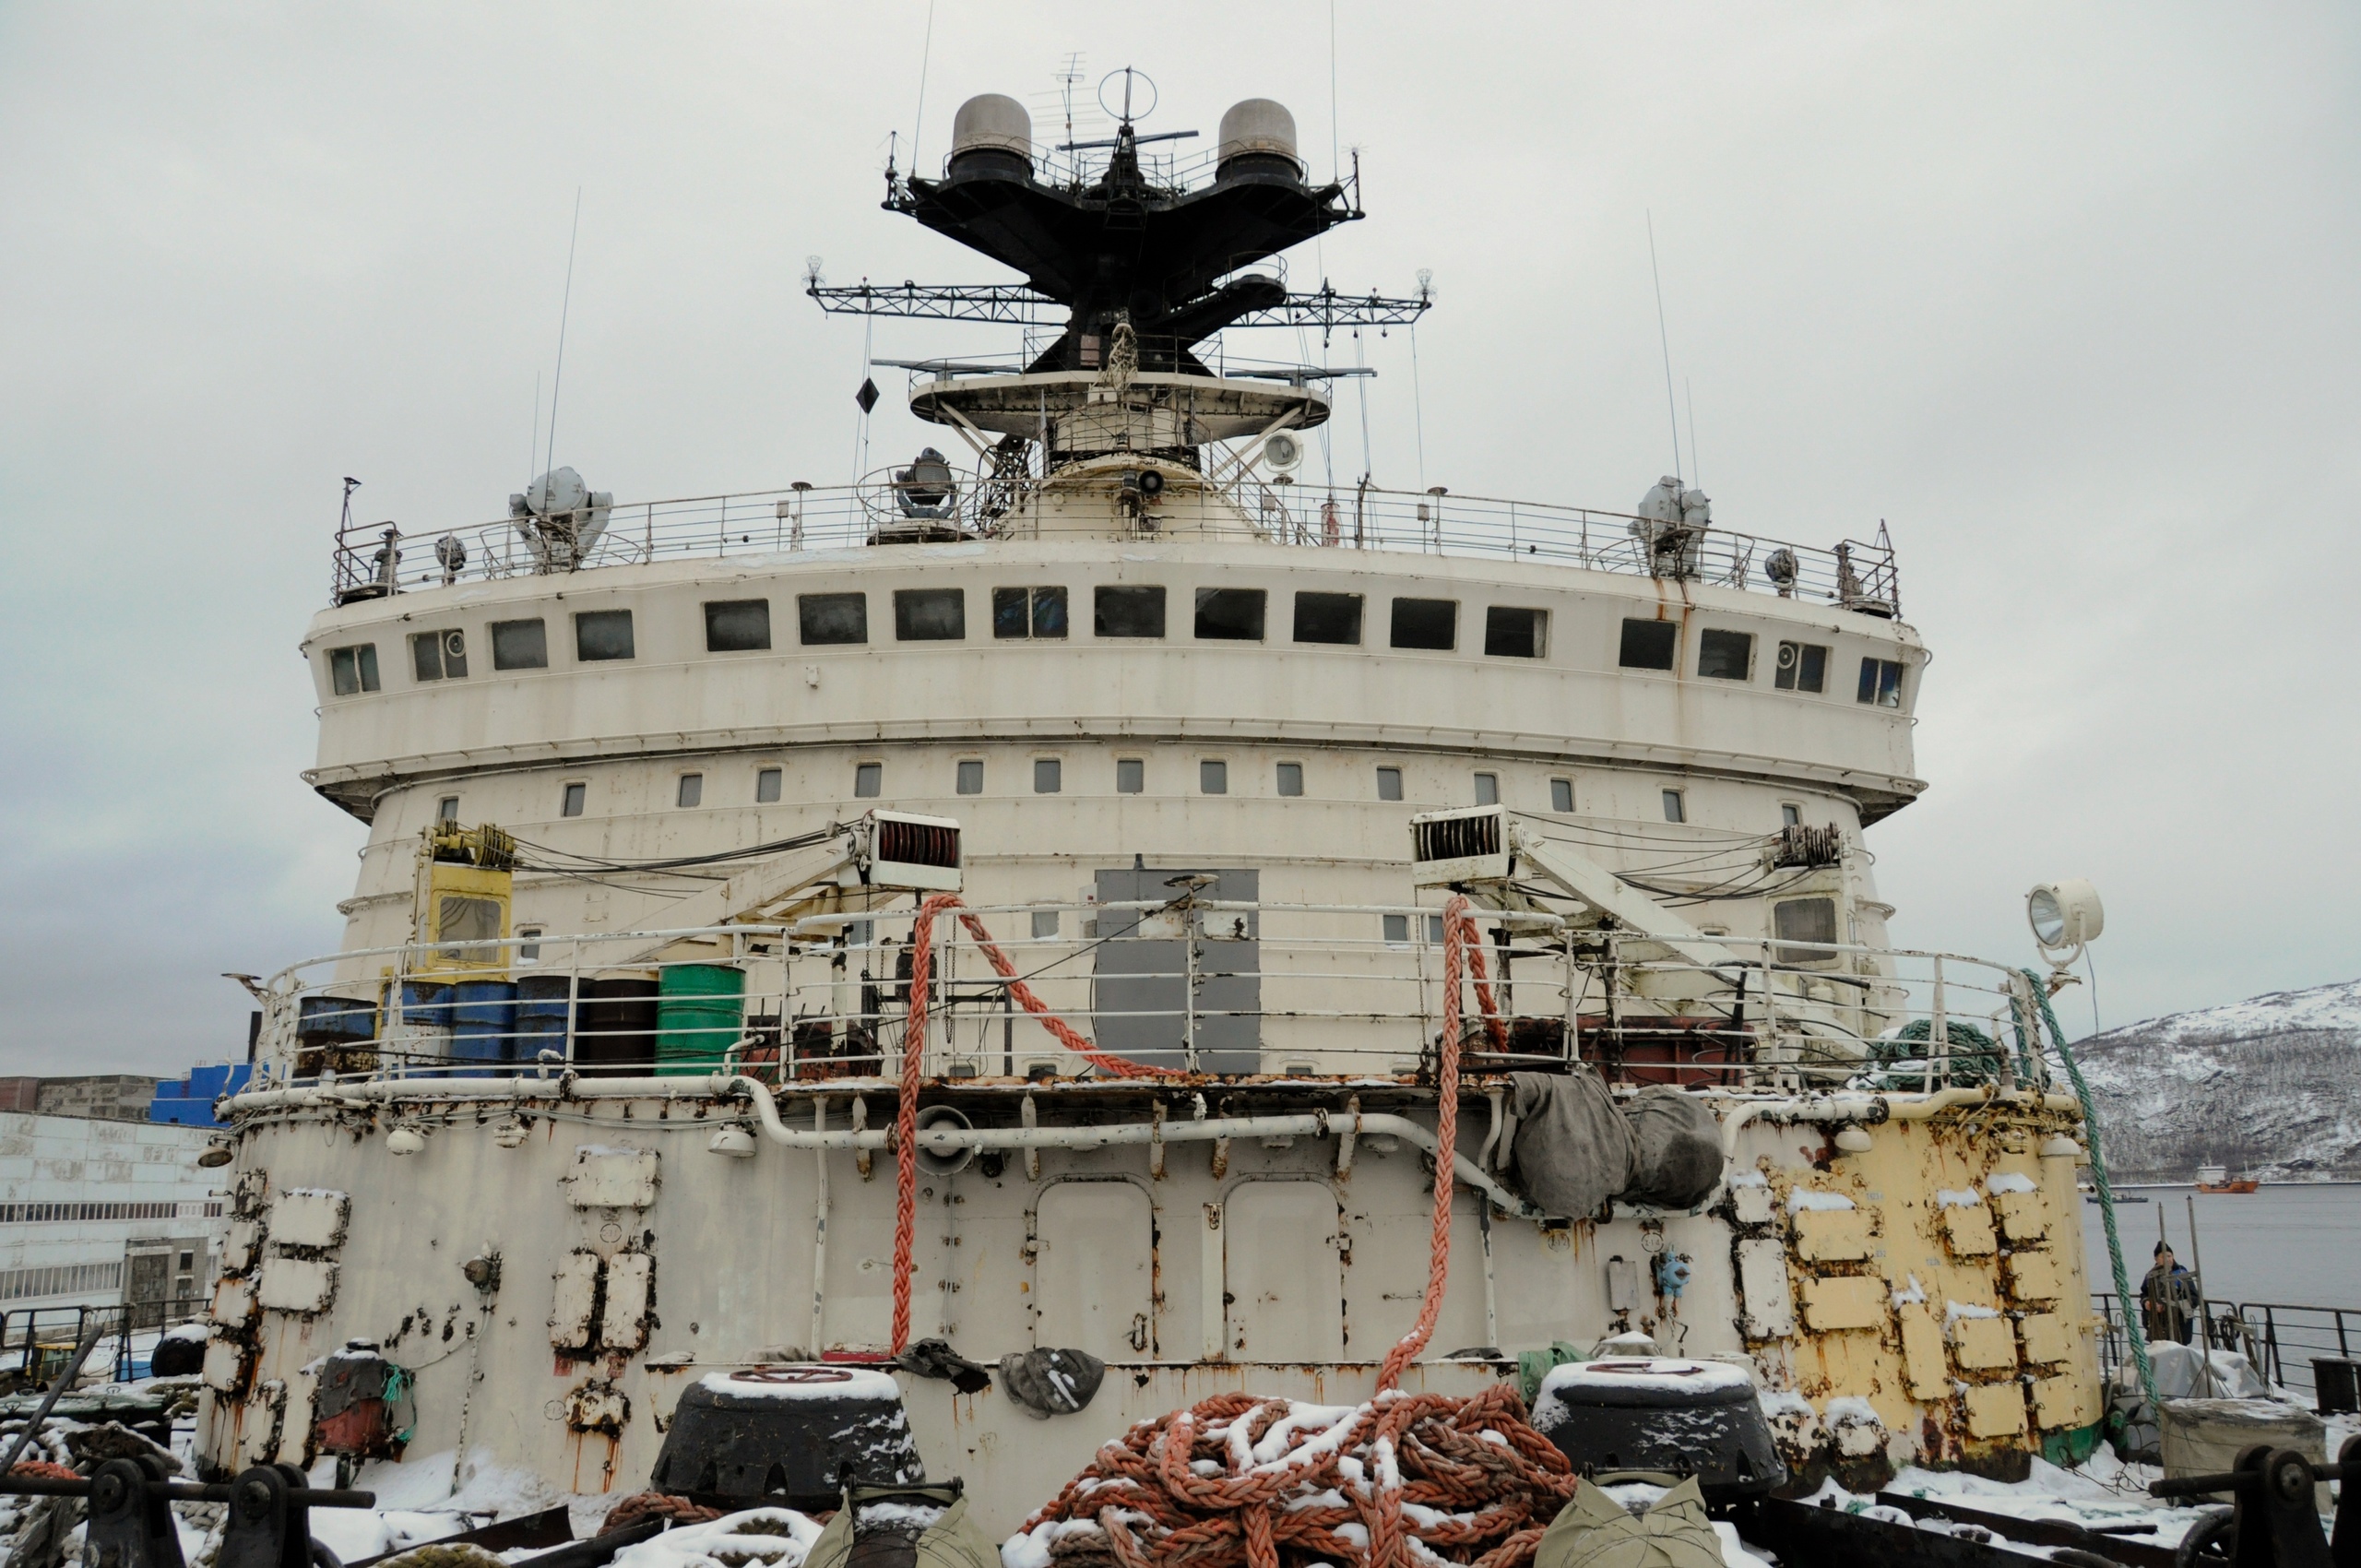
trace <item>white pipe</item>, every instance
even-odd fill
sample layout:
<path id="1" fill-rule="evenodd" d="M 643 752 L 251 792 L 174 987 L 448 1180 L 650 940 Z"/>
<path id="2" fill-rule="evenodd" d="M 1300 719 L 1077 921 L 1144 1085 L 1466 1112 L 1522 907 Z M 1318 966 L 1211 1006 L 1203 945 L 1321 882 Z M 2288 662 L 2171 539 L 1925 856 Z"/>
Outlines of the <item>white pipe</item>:
<path id="1" fill-rule="evenodd" d="M 815 1151 L 817 1176 L 815 1204 L 813 1288 L 811 1333 L 808 1354 L 816 1360 L 825 1352 L 824 1320 L 826 1280 L 827 1233 L 830 1207 L 829 1167 L 830 1153 L 825 1146 Z M 814 1132 L 825 1132 L 826 1096 L 817 1096 L 814 1100 Z"/>
<path id="2" fill-rule="evenodd" d="M 916 1141 L 928 1152 L 946 1158 L 965 1149 L 988 1150 L 1145 1145 L 1154 1142 L 1208 1142 L 1234 1138 L 1330 1135 L 1333 1131 L 1325 1111 L 1316 1113 L 1252 1116 L 1081 1127 L 985 1128 L 941 1125 L 919 1132 Z M 859 1134 L 799 1130 L 782 1124 L 769 1088 L 750 1076 L 716 1077 L 716 1095 L 742 1090 L 748 1094 L 765 1135 L 789 1147 L 886 1147 L 888 1133 L 884 1128 Z M 1539 1218 L 1544 1216 L 1478 1170 L 1465 1155 L 1454 1155 L 1454 1178 L 1489 1194 L 1503 1210 L 1519 1217 Z M 1359 1134 L 1395 1134 L 1432 1153 L 1440 1147 L 1436 1133 L 1406 1117 L 1364 1113 L 1358 1119 Z"/>

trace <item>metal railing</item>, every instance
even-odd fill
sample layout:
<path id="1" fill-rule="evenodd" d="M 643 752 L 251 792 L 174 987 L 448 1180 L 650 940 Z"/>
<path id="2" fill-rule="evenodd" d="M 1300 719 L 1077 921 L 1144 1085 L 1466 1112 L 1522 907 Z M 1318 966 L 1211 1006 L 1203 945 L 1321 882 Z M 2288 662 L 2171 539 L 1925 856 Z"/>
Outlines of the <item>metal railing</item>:
<path id="1" fill-rule="evenodd" d="M 1671 528 L 1620 512 L 1489 497 L 1269 482 L 1231 467 L 1215 489 L 1165 495 L 1155 522 L 1160 533 L 1224 536 L 1289 546 L 1516 559 L 1759 591 L 1885 616 L 1899 614 L 1898 574 L 1890 540 L 1845 540 L 1823 550 L 1727 529 Z M 1045 481 L 1036 477 L 963 476 L 941 502 L 913 506 L 908 485 L 883 470 L 865 483 L 675 498 L 612 507 L 578 568 L 763 556 L 884 544 L 1033 537 Z M 516 518 L 454 529 L 457 551 L 416 534 L 387 540 L 386 524 L 340 532 L 335 547 L 333 603 L 468 580 L 533 574 L 541 564 Z"/>
<path id="2" fill-rule="evenodd" d="M 25 1386 L 43 1386 L 70 1364 L 75 1351 L 94 1322 L 101 1327 L 101 1346 L 85 1364 L 85 1376 L 93 1369 L 112 1364 L 114 1382 L 128 1382 L 140 1375 L 152 1343 L 168 1329 L 207 1318 L 208 1300 L 203 1295 L 140 1302 L 19 1309 L 0 1313 L 0 1373 Z M 104 1348 L 107 1340 L 113 1341 L 111 1353 Z"/>
<path id="3" fill-rule="evenodd" d="M 2361 1309 L 2260 1302 L 2214 1303 L 2211 1321 L 2191 1326 L 2193 1342 L 2201 1326 L 2205 1343 L 2213 1349 L 2238 1352 L 2269 1383 L 2319 1403 L 2320 1396 L 2314 1363 L 2319 1360 L 2353 1360 L 2361 1351 Z M 2103 1372 L 2110 1377 L 2130 1355 L 2122 1306 L 2113 1292 L 2093 1292 L 2093 1303 L 2100 1317 L 2100 1354 Z"/>
<path id="4" fill-rule="evenodd" d="M 914 911 L 907 908 L 780 924 L 523 939 L 358 951 L 295 965 L 272 980 L 261 1055 L 273 1083 L 347 1077 L 700 1075 L 746 1069 L 777 1085 L 898 1073 L 908 1029 Z M 1495 1042 L 1465 1007 L 1465 1071 L 1477 1075 L 1588 1061 L 1615 1081 L 1786 1089 L 1846 1085 L 1904 1094 L 1982 1084 L 2047 1086 L 2047 1065 L 2017 1029 L 2030 1004 L 2020 972 L 1963 956 L 1758 938 L 1704 938 L 1726 962 L 1685 958 L 1643 937 L 1525 915 L 1485 918 L 1486 953 L 1505 1038 Z M 1442 1018 L 1441 921 L 1434 908 L 1249 903 L 1185 893 L 1169 900 L 991 907 L 974 911 L 1033 996 L 1106 1053 L 1206 1077 L 1431 1079 Z M 942 1080 L 1082 1076 L 1090 1069 L 1031 1016 L 976 937 L 947 917 L 935 923 L 925 1073 Z"/>

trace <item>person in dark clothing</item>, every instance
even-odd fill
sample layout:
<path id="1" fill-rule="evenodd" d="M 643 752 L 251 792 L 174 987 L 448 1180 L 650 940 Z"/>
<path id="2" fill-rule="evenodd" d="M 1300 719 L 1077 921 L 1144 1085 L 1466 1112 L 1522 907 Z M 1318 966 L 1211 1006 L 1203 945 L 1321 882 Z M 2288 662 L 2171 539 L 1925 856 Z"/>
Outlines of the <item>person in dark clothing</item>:
<path id="1" fill-rule="evenodd" d="M 2154 1250 L 2154 1264 L 2144 1278 L 2140 1291 L 2144 1331 L 2151 1342 L 2171 1341 L 2189 1344 L 2200 1307 L 2196 1277 L 2187 1269 L 2178 1265 L 2169 1244 L 2160 1240 Z"/>

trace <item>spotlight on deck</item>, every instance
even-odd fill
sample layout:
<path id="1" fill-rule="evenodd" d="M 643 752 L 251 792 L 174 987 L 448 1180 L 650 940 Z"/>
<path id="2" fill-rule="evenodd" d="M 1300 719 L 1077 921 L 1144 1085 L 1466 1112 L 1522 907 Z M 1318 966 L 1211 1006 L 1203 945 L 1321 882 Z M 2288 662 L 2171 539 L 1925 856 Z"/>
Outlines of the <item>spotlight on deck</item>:
<path id="1" fill-rule="evenodd" d="M 2079 957 L 2085 944 L 2103 933 L 2104 909 L 2095 887 L 2086 879 L 2070 878 L 2035 885 L 2027 895 L 2027 914 L 2032 932 L 2047 960 L 2056 968 L 2065 968 Z"/>
<path id="2" fill-rule="evenodd" d="M 216 1169 L 231 1164 L 234 1157 L 231 1145 L 225 1141 L 217 1141 L 208 1144 L 198 1155 L 196 1162 L 200 1168 Z"/>

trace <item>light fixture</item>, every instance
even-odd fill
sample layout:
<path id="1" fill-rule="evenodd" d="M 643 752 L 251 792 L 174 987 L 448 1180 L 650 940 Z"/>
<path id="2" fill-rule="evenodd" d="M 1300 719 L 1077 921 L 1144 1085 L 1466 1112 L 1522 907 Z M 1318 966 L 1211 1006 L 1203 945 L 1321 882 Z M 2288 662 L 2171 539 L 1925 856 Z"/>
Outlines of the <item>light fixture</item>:
<path id="1" fill-rule="evenodd" d="M 2055 968 L 2064 968 L 2079 957 L 2085 944 L 2099 937 L 2104 928 L 2104 909 L 2094 886 L 2086 879 L 2070 878 L 2037 885 L 2027 895 L 2027 918 L 2033 932 L 2047 961 Z"/>
<path id="2" fill-rule="evenodd" d="M 710 1152 L 736 1158 L 752 1158 L 757 1151 L 757 1144 L 753 1135 L 742 1126 L 724 1126 L 715 1132 L 707 1145 Z"/>
<path id="3" fill-rule="evenodd" d="M 1873 1138 L 1867 1130 L 1857 1125 L 1843 1126 L 1834 1135 L 1833 1142 L 1837 1149 L 1850 1153 L 1866 1153 L 1873 1147 Z"/>
<path id="4" fill-rule="evenodd" d="M 386 1137 L 386 1148 L 388 1153 L 397 1156 L 413 1155 L 423 1151 L 426 1146 L 426 1135 L 417 1127 L 406 1124 L 393 1128 Z"/>
<path id="5" fill-rule="evenodd" d="M 235 1157 L 230 1142 L 218 1140 L 208 1144 L 196 1158 L 196 1163 L 200 1168 L 216 1169 L 231 1164 Z"/>

